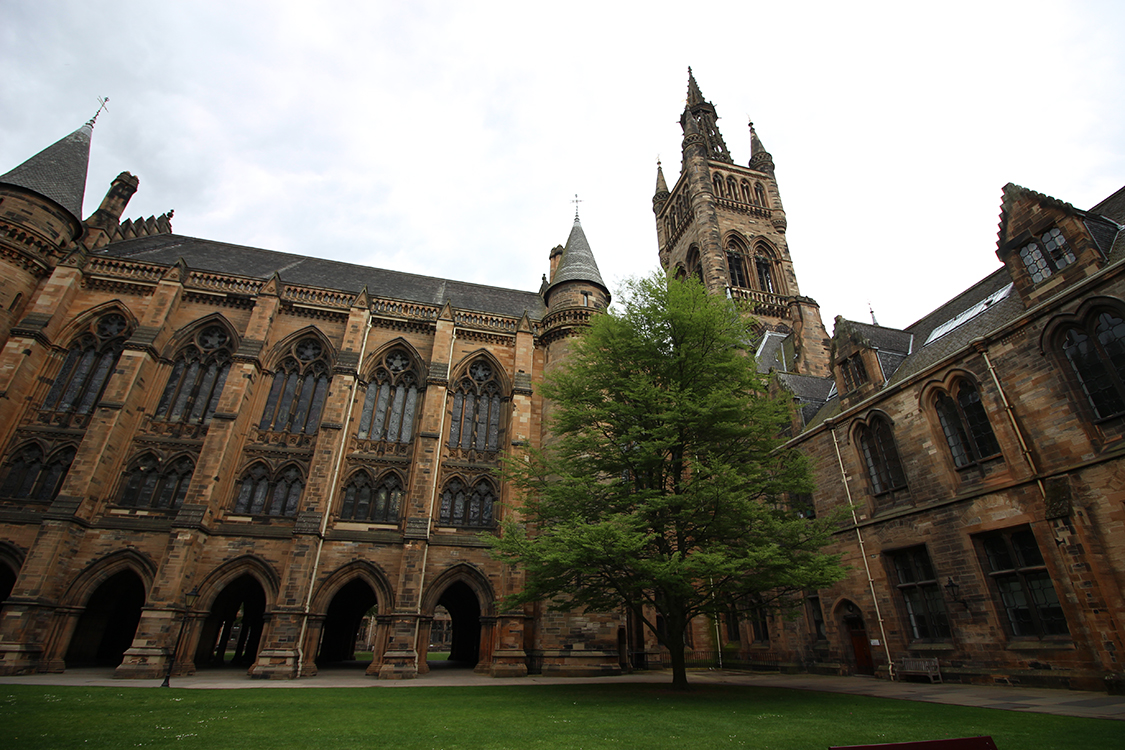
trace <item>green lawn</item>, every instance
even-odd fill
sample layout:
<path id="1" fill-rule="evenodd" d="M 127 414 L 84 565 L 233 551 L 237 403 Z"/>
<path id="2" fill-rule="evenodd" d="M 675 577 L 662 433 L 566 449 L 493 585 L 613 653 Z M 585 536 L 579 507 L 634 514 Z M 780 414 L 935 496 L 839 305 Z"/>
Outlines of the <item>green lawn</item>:
<path id="1" fill-rule="evenodd" d="M 737 747 L 804 750 L 840 745 L 992 734 L 1000 750 L 1035 750 L 1039 748 L 1120 748 L 1125 737 L 1125 723 L 811 692 L 738 686 L 697 686 L 687 694 L 675 694 L 662 685 L 580 684 L 557 686 L 442 687 L 200 690 L 122 687 L 97 688 L 0 685 L 0 746 L 8 750 L 27 748 L 129 748 L 134 747 L 221 748 L 380 748 L 511 749 L 599 748 L 661 750 Z"/>

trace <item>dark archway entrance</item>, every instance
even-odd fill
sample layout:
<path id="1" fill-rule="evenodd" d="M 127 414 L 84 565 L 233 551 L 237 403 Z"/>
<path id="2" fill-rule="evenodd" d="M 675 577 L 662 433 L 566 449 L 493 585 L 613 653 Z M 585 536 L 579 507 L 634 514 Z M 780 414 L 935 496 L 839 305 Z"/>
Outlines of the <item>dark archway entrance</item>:
<path id="1" fill-rule="evenodd" d="M 449 656 L 448 660 L 451 665 L 471 668 L 476 666 L 480 659 L 481 623 L 481 608 L 475 593 L 465 582 L 457 581 L 446 588 L 437 602 L 437 606 L 445 608 L 449 614 L 450 620 Z"/>
<path id="2" fill-rule="evenodd" d="M 14 587 L 17 576 L 16 572 L 6 564 L 0 563 L 0 606 L 2 606 L 3 602 L 9 597 Z"/>
<path id="3" fill-rule="evenodd" d="M 870 645 L 863 618 L 858 609 L 852 602 L 846 602 L 841 611 L 844 631 L 851 647 L 854 667 L 857 674 L 866 675 L 875 675 L 875 670 Z"/>
<path id="4" fill-rule="evenodd" d="M 121 663 L 124 652 L 130 647 L 136 632 L 145 600 L 144 584 L 138 575 L 130 570 L 123 570 L 104 581 L 90 597 L 74 631 L 65 658 L 68 666 L 96 665 L 101 666 L 116 666 Z"/>
<path id="5" fill-rule="evenodd" d="M 343 586 L 336 594 L 328 607 L 323 627 L 320 645 L 316 659 L 317 666 L 336 665 L 352 662 L 365 667 L 369 660 L 364 662 L 355 662 L 355 655 L 357 638 L 363 618 L 377 603 L 376 595 L 370 586 L 364 581 L 356 579 Z"/>
<path id="6" fill-rule="evenodd" d="M 227 585 L 215 600 L 203 625 L 194 660 L 197 668 L 226 665 L 240 667 L 250 667 L 256 658 L 262 634 L 266 599 L 262 587 L 253 576 L 246 574 Z"/>

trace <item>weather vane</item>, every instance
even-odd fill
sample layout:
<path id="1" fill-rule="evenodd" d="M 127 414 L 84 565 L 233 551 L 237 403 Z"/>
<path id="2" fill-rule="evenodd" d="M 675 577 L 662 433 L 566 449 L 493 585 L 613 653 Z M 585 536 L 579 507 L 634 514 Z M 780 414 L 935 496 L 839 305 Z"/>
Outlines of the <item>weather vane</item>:
<path id="1" fill-rule="evenodd" d="M 107 104 L 109 100 L 109 97 L 97 97 L 97 101 L 99 102 L 99 108 L 89 122 L 90 127 L 94 125 L 98 117 L 103 110 L 108 111 Z"/>
<path id="2" fill-rule="evenodd" d="M 583 201 L 579 199 L 576 193 L 574 199 L 569 202 L 575 203 L 575 215 L 576 221 L 579 217 L 578 212 L 578 203 L 583 202 Z"/>

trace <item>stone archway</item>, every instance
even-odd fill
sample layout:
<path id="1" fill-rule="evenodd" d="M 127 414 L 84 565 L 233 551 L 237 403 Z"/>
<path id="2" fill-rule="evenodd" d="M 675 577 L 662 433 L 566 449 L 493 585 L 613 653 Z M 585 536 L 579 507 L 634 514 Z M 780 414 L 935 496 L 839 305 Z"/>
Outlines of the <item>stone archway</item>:
<path id="1" fill-rule="evenodd" d="M 133 570 L 125 569 L 114 574 L 98 585 L 89 598 L 75 628 L 66 652 L 65 661 L 68 666 L 98 665 L 103 666 L 116 666 L 121 663 L 124 653 L 130 646 L 135 635 L 145 601 L 145 584 Z"/>
<path id="2" fill-rule="evenodd" d="M 201 628 L 194 660 L 197 668 L 231 666 L 247 668 L 254 663 L 261 640 L 266 602 L 266 594 L 258 580 L 248 572 L 227 584 L 215 598 Z"/>
<path id="3" fill-rule="evenodd" d="M 450 618 L 449 663 L 458 667 L 475 668 L 480 661 L 482 624 L 481 619 L 481 607 L 476 594 L 464 581 L 455 581 L 446 587 L 438 599 L 437 605 L 445 608 Z"/>
<path id="4" fill-rule="evenodd" d="M 355 661 L 356 643 L 360 627 L 364 618 L 378 603 L 376 593 L 369 584 L 359 577 L 341 587 L 333 597 L 325 615 L 316 662 L 318 667 L 334 664 L 341 664 Z M 359 664 L 365 668 L 369 661 Z"/>
<path id="5" fill-rule="evenodd" d="M 852 601 L 844 600 L 836 607 L 837 618 L 840 625 L 839 632 L 844 636 L 844 651 L 850 654 L 852 666 L 856 674 L 874 676 L 875 670 L 870 641 L 866 629 L 864 619 L 860 610 Z"/>

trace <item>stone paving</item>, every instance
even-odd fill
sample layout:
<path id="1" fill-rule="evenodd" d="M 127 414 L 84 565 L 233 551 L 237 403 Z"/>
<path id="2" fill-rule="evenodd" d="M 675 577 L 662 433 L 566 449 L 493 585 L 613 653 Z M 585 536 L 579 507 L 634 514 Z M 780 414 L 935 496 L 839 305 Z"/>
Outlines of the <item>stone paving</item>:
<path id="1" fill-rule="evenodd" d="M 803 674 L 793 675 L 755 673 L 720 670 L 692 670 L 688 677 L 690 683 L 745 685 L 864 695 L 876 697 L 1090 718 L 1125 720 L 1125 696 L 1113 696 L 1101 693 L 1020 687 L 896 682 L 865 677 L 841 677 Z M 361 669 L 325 669 L 316 677 L 293 680 L 255 680 L 238 670 L 203 670 L 194 675 L 172 677 L 171 686 L 180 689 L 224 689 L 374 688 L 399 689 L 447 686 L 513 685 L 666 683 L 670 681 L 670 671 L 648 671 L 613 677 L 579 678 L 547 678 L 533 675 L 523 678 L 493 678 L 462 669 L 437 668 L 417 679 L 385 681 L 366 676 Z M 0 677 L 0 684 L 95 686 L 109 686 L 121 688 L 148 688 L 160 686 L 161 680 L 122 680 L 113 678 L 113 670 L 108 668 L 75 668 L 63 673 Z"/>

